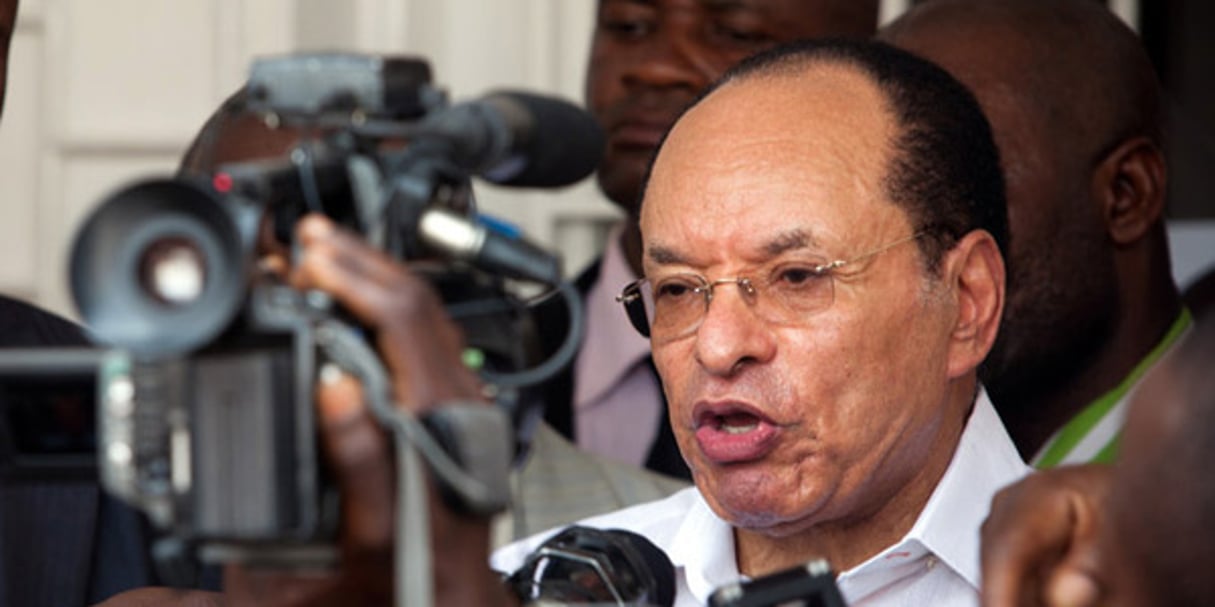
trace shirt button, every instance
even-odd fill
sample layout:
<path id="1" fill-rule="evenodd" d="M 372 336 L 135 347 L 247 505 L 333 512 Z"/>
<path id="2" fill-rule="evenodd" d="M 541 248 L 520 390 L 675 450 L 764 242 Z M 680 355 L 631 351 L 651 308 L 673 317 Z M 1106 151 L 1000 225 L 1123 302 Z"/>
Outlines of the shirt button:
<path id="1" fill-rule="evenodd" d="M 929 556 L 926 560 L 926 568 L 929 570 L 933 570 L 937 563 L 937 559 L 933 556 Z"/>

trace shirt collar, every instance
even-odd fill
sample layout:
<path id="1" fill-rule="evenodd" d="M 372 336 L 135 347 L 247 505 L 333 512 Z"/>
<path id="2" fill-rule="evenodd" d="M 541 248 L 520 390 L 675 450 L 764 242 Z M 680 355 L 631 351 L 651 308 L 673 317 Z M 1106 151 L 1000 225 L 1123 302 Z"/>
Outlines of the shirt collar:
<path id="1" fill-rule="evenodd" d="M 949 466 L 911 529 L 900 541 L 840 576 L 841 589 L 850 602 L 855 602 L 925 567 L 948 566 L 977 590 L 979 586 L 979 529 L 988 512 L 991 499 L 998 490 L 1029 472 L 1000 421 L 985 391 L 981 389 Z M 691 594 L 703 602 L 722 581 L 739 579 L 732 530 L 729 524 L 717 517 L 699 494 L 686 518 L 674 534 L 669 556 L 678 570 L 682 569 Z"/>
<path id="2" fill-rule="evenodd" d="M 731 526 L 714 513 L 700 494 L 698 488 L 690 488 L 697 493 L 687 515 L 675 533 L 668 555 L 676 569 L 677 575 L 682 569 L 689 592 L 703 604 L 707 604 L 710 594 L 724 582 L 741 578 L 736 564 L 733 530 Z"/>
<path id="3" fill-rule="evenodd" d="M 574 396 L 575 408 L 582 408 L 594 402 L 614 386 L 641 361 L 650 355 L 650 342 L 635 331 L 620 304 L 615 299 L 624 286 L 636 278 L 628 264 L 620 243 L 623 225 L 618 225 L 609 235 L 601 263 L 599 278 L 586 293 L 586 333 L 576 360 Z"/>
<path id="4" fill-rule="evenodd" d="M 928 555 L 949 567 L 977 590 L 980 582 L 979 530 L 989 511 L 991 499 L 1000 488 L 1018 479 L 1030 471 L 1021 458 L 1001 422 L 985 390 L 981 389 L 949 466 L 910 531 L 900 542 L 840 576 L 841 581 L 854 577 L 861 597 L 869 573 L 886 572 Z M 882 580 L 889 581 L 892 575 L 881 575 Z"/>

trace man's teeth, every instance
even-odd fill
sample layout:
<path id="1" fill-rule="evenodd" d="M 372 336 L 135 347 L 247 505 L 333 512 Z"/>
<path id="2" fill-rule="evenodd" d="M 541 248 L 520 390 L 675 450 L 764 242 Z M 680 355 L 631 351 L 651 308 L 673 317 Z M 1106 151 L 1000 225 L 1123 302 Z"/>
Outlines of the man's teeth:
<path id="1" fill-rule="evenodd" d="M 758 422 L 754 421 L 747 423 L 733 423 L 723 420 L 718 428 L 728 434 L 742 434 L 750 431 L 754 429 L 758 426 Z"/>

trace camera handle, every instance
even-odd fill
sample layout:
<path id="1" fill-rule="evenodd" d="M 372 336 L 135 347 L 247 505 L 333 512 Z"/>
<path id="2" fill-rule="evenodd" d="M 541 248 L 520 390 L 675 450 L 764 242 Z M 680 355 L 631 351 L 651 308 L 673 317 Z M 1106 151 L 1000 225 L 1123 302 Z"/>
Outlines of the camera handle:
<path id="1" fill-rule="evenodd" d="M 503 409 L 482 403 L 463 403 L 441 408 L 459 410 L 457 414 L 447 417 L 446 423 L 465 429 L 455 433 L 458 464 L 434 439 L 420 422 L 406 410 L 393 406 L 387 373 L 375 352 L 352 327 L 333 320 L 323 320 L 316 329 L 316 343 L 332 361 L 361 380 L 371 413 L 392 434 L 397 458 L 397 518 L 394 561 L 397 605 L 428 606 L 433 604 L 433 592 L 427 488 L 421 462 L 423 457 L 441 484 L 459 497 L 468 511 L 485 515 L 501 511 L 509 501 L 508 468 L 513 451 L 510 424 Z M 475 440 L 457 440 L 461 436 L 475 436 Z M 466 425 L 459 420 L 472 420 Z"/>

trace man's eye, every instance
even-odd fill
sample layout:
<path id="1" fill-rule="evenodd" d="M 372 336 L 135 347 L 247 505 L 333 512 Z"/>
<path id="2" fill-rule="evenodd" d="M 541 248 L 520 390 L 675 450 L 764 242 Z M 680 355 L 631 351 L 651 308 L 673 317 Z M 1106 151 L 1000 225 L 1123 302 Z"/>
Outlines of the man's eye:
<path id="1" fill-rule="evenodd" d="M 714 24 L 712 30 L 713 35 L 717 38 L 728 42 L 737 45 L 758 47 L 770 44 L 774 41 L 766 32 L 757 29 L 751 28 L 734 27 L 727 24 Z"/>
<path id="2" fill-rule="evenodd" d="M 672 281 L 665 281 L 657 285 L 654 290 L 654 295 L 655 299 L 664 299 L 673 300 L 682 298 L 687 296 L 695 291 L 695 286 L 685 281 L 674 280 Z"/>
<path id="3" fill-rule="evenodd" d="M 604 31 L 617 36 L 630 38 L 643 36 L 652 31 L 653 25 L 651 21 L 642 19 L 604 18 L 599 21 L 599 28 Z"/>
<path id="4" fill-rule="evenodd" d="M 823 279 L 827 276 L 826 272 L 819 271 L 816 267 L 788 267 L 780 269 L 775 275 L 773 283 L 780 288 L 806 288 Z"/>

